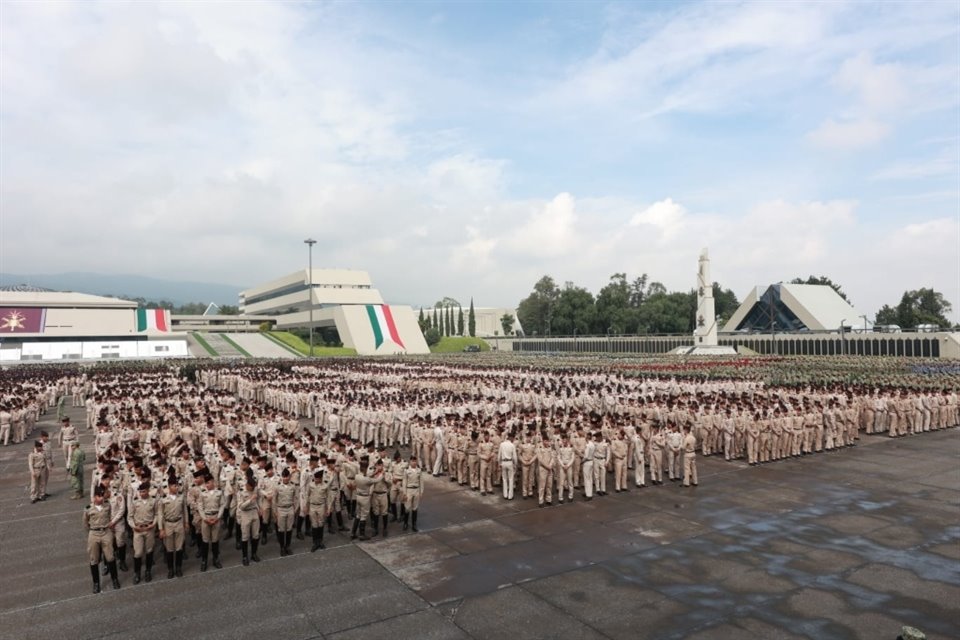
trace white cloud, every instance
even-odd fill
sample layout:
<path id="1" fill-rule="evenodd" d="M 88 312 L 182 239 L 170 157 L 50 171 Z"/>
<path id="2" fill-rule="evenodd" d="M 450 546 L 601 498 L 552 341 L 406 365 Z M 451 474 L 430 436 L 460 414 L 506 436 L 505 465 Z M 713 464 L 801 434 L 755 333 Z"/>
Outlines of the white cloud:
<path id="1" fill-rule="evenodd" d="M 576 206 L 574 198 L 569 193 L 561 193 L 548 202 L 533 209 L 525 222 L 510 232 L 505 242 L 508 248 L 518 254 L 540 258 L 547 258 L 565 255 L 575 250 L 579 240 L 577 227 L 579 220 L 575 210 Z"/>
<path id="2" fill-rule="evenodd" d="M 860 148 L 886 140 L 908 114 L 952 104 L 957 90 L 949 66 L 902 62 L 900 55 L 957 33 L 945 15 L 891 8 L 879 24 L 865 25 L 850 5 L 693 4 L 654 14 L 645 8 L 613 17 L 594 52 L 557 72 L 554 50 L 545 61 L 520 49 L 508 69 L 477 70 L 487 59 L 487 45 L 443 48 L 432 38 L 463 17 L 451 13 L 424 32 L 406 32 L 378 12 L 385 5 L 270 3 L 88 3 L 6 3 L 0 16 L 3 161 L 0 166 L 0 270 L 130 272 L 249 285 L 303 265 L 302 237 L 317 237 L 314 259 L 320 264 L 367 269 L 391 301 L 428 304 L 447 293 L 485 305 L 514 305 L 544 273 L 598 290 L 614 272 L 645 273 L 673 288 L 692 288 L 698 250 L 709 245 L 717 279 L 741 294 L 755 283 L 820 272 L 842 281 L 855 300 L 890 301 L 901 294 L 872 276 L 909 251 L 875 240 L 895 230 L 884 220 L 857 221 L 856 212 L 874 209 L 836 196 L 867 198 L 853 180 L 839 191 L 799 157 L 766 166 L 727 156 L 727 142 L 756 126 L 750 115 L 812 114 L 820 125 L 809 141 L 835 148 Z M 689 132 L 665 119 L 645 133 L 660 143 L 643 162 L 620 162 L 597 131 L 612 131 L 622 146 L 635 147 L 639 119 L 668 114 L 721 115 L 717 130 L 695 121 Z M 905 243 L 944 242 L 949 226 L 923 227 L 958 200 L 937 184 L 944 201 L 940 209 L 905 203 L 891 214 Z M 723 154 L 698 156 L 672 185 L 661 185 L 657 164 L 691 152 L 674 145 L 676 136 L 725 147 Z M 948 174 L 948 164 L 879 163 L 878 180 Z M 913 288 L 926 284 L 927 264 L 920 259 L 896 267 Z M 715 167 L 736 167 L 743 180 L 716 179 Z M 790 150 L 792 141 L 774 132 L 764 145 Z M 597 164 L 577 151 L 598 139 Z M 940 262 L 933 284 L 952 284 Z M 828 90 L 814 111 L 805 100 Z"/>
<path id="3" fill-rule="evenodd" d="M 685 221 L 686 211 L 684 207 L 676 203 L 670 198 L 666 198 L 651 205 L 645 209 L 636 213 L 630 220 L 630 226 L 639 226 L 643 225 L 655 227 L 659 233 L 659 242 L 665 242 L 671 240 L 683 229 Z"/>
<path id="4" fill-rule="evenodd" d="M 863 120 L 839 121 L 828 119 L 816 129 L 807 134 L 807 139 L 815 145 L 823 148 L 846 151 L 855 150 L 875 145 L 887 137 L 890 131 L 890 127 L 878 121 L 867 119 Z"/>

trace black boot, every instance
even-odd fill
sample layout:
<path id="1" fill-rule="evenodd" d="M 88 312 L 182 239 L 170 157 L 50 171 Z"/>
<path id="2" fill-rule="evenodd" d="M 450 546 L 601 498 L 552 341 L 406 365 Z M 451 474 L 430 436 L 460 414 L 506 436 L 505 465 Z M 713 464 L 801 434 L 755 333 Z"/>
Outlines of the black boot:
<path id="1" fill-rule="evenodd" d="M 389 513 L 391 517 L 389 521 L 395 522 L 398 520 L 397 515 L 396 504 L 391 503 L 388 508 Z"/>
<path id="2" fill-rule="evenodd" d="M 175 577 L 183 577 L 182 565 L 183 563 L 184 550 L 182 549 L 175 552 L 174 565 L 175 563 Z"/>
<path id="3" fill-rule="evenodd" d="M 221 521 L 226 525 L 225 527 L 226 531 L 223 539 L 226 540 L 231 539 L 234 535 L 235 530 L 233 524 L 233 520 L 226 512 L 224 516 Z"/>
<path id="4" fill-rule="evenodd" d="M 242 557 L 242 566 L 249 566 L 249 561 L 250 563 L 248 551 L 249 543 L 246 541 L 241 541 Z"/>
<path id="5" fill-rule="evenodd" d="M 323 527 L 313 527 L 312 532 L 313 544 L 311 548 L 311 552 L 315 552 L 319 549 L 325 548 L 322 541 L 323 533 Z"/>
<path id="6" fill-rule="evenodd" d="M 259 544 L 259 540 L 257 538 L 253 538 L 251 541 L 252 548 L 250 558 L 254 562 L 260 562 L 260 559 L 257 554 Z"/>
<path id="7" fill-rule="evenodd" d="M 351 534 L 350 539 L 352 540 L 356 540 L 357 538 L 357 531 L 359 527 L 360 523 L 359 520 L 354 520 L 352 526 Z"/>
<path id="8" fill-rule="evenodd" d="M 236 544 L 236 549 L 239 550 L 241 549 L 241 545 L 242 537 L 241 528 L 239 523 L 235 523 L 233 529 L 234 527 L 234 533 Z"/>
<path id="9" fill-rule="evenodd" d="M 402 515 L 402 529 L 403 531 L 407 531 L 409 526 L 409 512 L 404 511 Z"/>
<path id="10" fill-rule="evenodd" d="M 201 562 L 200 565 L 200 571 L 203 572 L 207 571 L 208 565 L 209 544 L 200 540 L 199 545 L 199 550 Z"/>
<path id="11" fill-rule="evenodd" d="M 344 532 L 348 530 L 344 525 L 342 512 L 338 511 L 336 514 L 336 519 L 338 524 L 338 528 L 339 532 Z"/>
<path id="12" fill-rule="evenodd" d="M 174 552 L 165 551 L 165 558 L 168 570 L 167 578 L 172 580 L 175 576 L 174 567 Z"/>
<path id="13" fill-rule="evenodd" d="M 100 577 L 99 567 L 99 563 L 90 565 L 90 570 L 93 582 L 93 593 L 97 594 L 101 592 Z"/>
<path id="14" fill-rule="evenodd" d="M 152 570 L 154 558 L 153 557 L 153 553 L 149 552 L 146 556 L 145 568 L 144 577 L 145 582 L 149 583 L 152 579 Z"/>
<path id="15" fill-rule="evenodd" d="M 366 535 L 366 521 L 360 521 L 359 526 L 360 533 L 359 536 L 359 540 L 363 541 L 370 540 Z"/>
<path id="16" fill-rule="evenodd" d="M 266 544 L 268 537 L 267 539 L 268 534 L 267 527 L 261 520 L 260 527 L 260 533 L 259 544 Z"/>
<path id="17" fill-rule="evenodd" d="M 388 534 L 387 530 L 388 524 L 388 516 L 383 514 L 382 519 L 382 537 L 386 538 Z"/>
<path id="18" fill-rule="evenodd" d="M 134 557 L 134 584 L 139 584 L 141 581 L 141 574 L 142 558 Z"/>
<path id="19" fill-rule="evenodd" d="M 103 576 L 107 576 L 109 572 L 108 566 L 106 561 L 104 560 L 101 567 L 101 575 Z"/>
<path id="20" fill-rule="evenodd" d="M 298 540 L 303 540 L 304 538 L 302 530 L 303 520 L 303 516 L 296 516 L 296 536 Z"/>
<path id="21" fill-rule="evenodd" d="M 379 526 L 380 516 L 373 515 L 372 518 L 372 528 L 371 537 L 375 537 L 379 535 Z"/>
<path id="22" fill-rule="evenodd" d="M 116 560 L 109 562 L 108 565 L 109 571 L 111 578 L 111 584 L 114 589 L 120 589 L 120 584 L 118 579 L 117 566 Z"/>
<path id="23" fill-rule="evenodd" d="M 117 553 L 118 561 L 118 567 L 120 570 L 125 572 L 129 570 L 129 568 L 126 563 L 126 553 L 127 549 L 126 545 L 118 548 Z"/>
<path id="24" fill-rule="evenodd" d="M 212 552 L 213 556 L 212 563 L 214 567 L 218 569 L 222 569 L 222 565 L 220 561 L 220 557 L 219 542 L 214 542 L 212 545 Z"/>
<path id="25" fill-rule="evenodd" d="M 326 523 L 328 528 L 328 532 L 332 535 L 336 532 L 334 531 L 333 518 L 333 512 L 327 516 Z M 342 519 L 342 515 L 338 512 L 337 514 L 338 518 Z M 321 523 L 321 527 L 323 526 Z"/>
<path id="26" fill-rule="evenodd" d="M 417 532 L 418 532 L 417 524 L 418 514 L 418 510 L 412 510 L 412 531 Z"/>

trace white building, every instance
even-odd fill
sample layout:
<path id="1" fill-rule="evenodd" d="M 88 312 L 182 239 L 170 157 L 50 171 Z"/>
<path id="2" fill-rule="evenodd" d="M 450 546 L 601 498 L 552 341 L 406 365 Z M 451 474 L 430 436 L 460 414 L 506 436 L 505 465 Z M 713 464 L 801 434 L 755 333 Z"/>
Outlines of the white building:
<path id="1" fill-rule="evenodd" d="M 276 329 L 336 327 L 343 345 L 355 349 L 359 355 L 413 354 L 430 353 L 411 307 L 385 304 L 379 291 L 373 287 L 370 277 L 365 271 L 337 269 L 303 269 L 266 283 L 248 289 L 239 293 L 239 306 L 242 314 L 271 316 L 276 320 Z"/>

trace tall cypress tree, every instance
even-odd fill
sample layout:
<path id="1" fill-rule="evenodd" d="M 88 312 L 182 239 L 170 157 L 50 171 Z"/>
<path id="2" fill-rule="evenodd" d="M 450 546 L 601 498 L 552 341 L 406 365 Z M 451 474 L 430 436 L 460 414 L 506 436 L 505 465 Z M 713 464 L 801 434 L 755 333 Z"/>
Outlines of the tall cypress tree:
<path id="1" fill-rule="evenodd" d="M 470 337 L 476 337 L 476 321 L 473 298 L 471 297 L 468 315 L 468 332 Z"/>
<path id="2" fill-rule="evenodd" d="M 463 311 L 462 306 L 458 308 L 457 327 L 457 336 L 464 336 L 465 326 L 465 320 Z"/>
<path id="3" fill-rule="evenodd" d="M 455 334 L 455 330 L 454 319 L 452 310 L 452 306 L 447 306 L 447 335 L 451 336 Z"/>
<path id="4" fill-rule="evenodd" d="M 427 322 L 425 318 L 422 306 L 419 311 L 418 321 L 418 325 L 422 333 L 427 330 Z"/>

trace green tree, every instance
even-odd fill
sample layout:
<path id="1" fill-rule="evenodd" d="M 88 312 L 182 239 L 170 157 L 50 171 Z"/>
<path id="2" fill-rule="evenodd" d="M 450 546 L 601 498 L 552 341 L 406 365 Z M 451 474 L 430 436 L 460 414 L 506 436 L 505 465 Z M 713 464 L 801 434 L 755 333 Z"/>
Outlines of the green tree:
<path id="1" fill-rule="evenodd" d="M 631 289 L 625 273 L 615 273 L 610 278 L 608 284 L 601 289 L 596 298 L 596 320 L 594 327 L 596 333 L 609 333 L 617 334 L 632 333 L 636 331 L 637 323 L 635 314 L 630 312 Z"/>
<path id="2" fill-rule="evenodd" d="M 441 339 L 441 334 L 437 329 L 433 328 L 429 328 L 426 332 L 424 337 L 426 342 L 428 346 L 433 346 L 439 343 Z"/>
<path id="3" fill-rule="evenodd" d="M 224 305 L 220 307 L 220 315 L 232 315 L 230 316 L 240 315 L 239 307 L 234 305 Z"/>
<path id="4" fill-rule="evenodd" d="M 839 284 L 835 283 L 829 278 L 825 276 L 815 276 L 811 275 L 804 279 L 797 277 L 790 281 L 791 284 L 826 285 L 834 289 L 842 298 L 848 302 L 850 302 L 846 295 Z"/>
<path id="5" fill-rule="evenodd" d="M 457 335 L 464 336 L 465 328 L 465 318 L 464 313 L 462 307 L 458 307 L 457 330 Z"/>
<path id="6" fill-rule="evenodd" d="M 447 308 L 447 335 L 451 336 L 455 335 L 456 331 L 455 322 L 453 312 L 453 306 Z"/>
<path id="7" fill-rule="evenodd" d="M 545 275 L 535 284 L 533 292 L 518 304 L 517 314 L 525 332 L 529 334 L 545 335 L 550 327 L 556 302 L 559 296 L 559 291 L 555 282 L 550 276 Z"/>
<path id="8" fill-rule="evenodd" d="M 424 314 L 423 307 L 420 307 L 418 319 L 418 324 L 421 331 L 423 334 L 427 329 L 427 321 Z"/>
<path id="9" fill-rule="evenodd" d="M 587 289 L 577 286 L 572 282 L 567 281 L 559 293 L 552 320 L 552 332 L 556 335 L 590 334 L 596 321 L 596 310 L 594 297 Z"/>
<path id="10" fill-rule="evenodd" d="M 941 293 L 929 288 L 923 288 L 904 292 L 900 302 L 895 309 L 894 321 L 891 313 L 891 309 L 886 305 L 879 310 L 876 317 L 876 324 L 896 324 L 905 329 L 924 324 L 933 324 L 945 328 L 953 325 L 946 316 L 952 311 L 952 306 Z"/>
<path id="11" fill-rule="evenodd" d="M 722 327 L 738 309 L 740 304 L 736 295 L 732 290 L 723 288 L 717 282 L 713 282 L 713 293 L 715 301 L 715 313 L 719 318 L 718 323 L 718 327 Z"/>
<path id="12" fill-rule="evenodd" d="M 473 298 L 471 297 L 468 315 L 468 333 L 470 337 L 476 337 L 476 319 Z"/>
<path id="13" fill-rule="evenodd" d="M 875 319 L 875 324 L 880 325 L 898 324 L 899 320 L 898 316 L 897 309 L 885 304 L 881 308 L 877 313 Z"/>
<path id="14" fill-rule="evenodd" d="M 501 326 L 503 330 L 503 335 L 508 336 L 512 335 L 513 331 L 514 317 L 512 314 L 506 313 L 500 317 Z"/>

